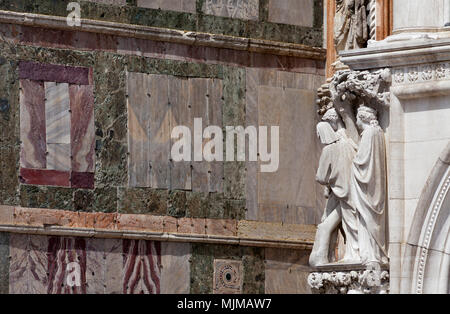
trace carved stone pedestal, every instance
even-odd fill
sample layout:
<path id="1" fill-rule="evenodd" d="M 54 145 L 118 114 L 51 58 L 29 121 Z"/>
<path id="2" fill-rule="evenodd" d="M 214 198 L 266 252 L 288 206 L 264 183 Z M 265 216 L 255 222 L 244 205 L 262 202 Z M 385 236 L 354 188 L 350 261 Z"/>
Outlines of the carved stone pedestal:
<path id="1" fill-rule="evenodd" d="M 356 264 L 332 264 L 316 268 L 308 277 L 308 283 L 312 289 L 313 293 L 318 294 L 389 294 L 389 272 L 388 267 L 383 267 L 380 269 L 372 268 Z"/>

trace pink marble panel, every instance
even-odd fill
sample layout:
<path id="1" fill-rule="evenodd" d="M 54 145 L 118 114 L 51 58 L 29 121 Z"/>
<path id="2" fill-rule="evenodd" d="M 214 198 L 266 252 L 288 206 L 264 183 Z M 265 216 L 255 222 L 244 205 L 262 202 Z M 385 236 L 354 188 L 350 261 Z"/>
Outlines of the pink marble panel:
<path id="1" fill-rule="evenodd" d="M 46 168 L 46 137 L 45 114 L 45 101 L 44 84 L 40 82 L 24 79 L 20 81 L 20 127 L 21 149 L 21 157 L 20 159 L 22 167 L 31 168 L 42 169 Z"/>
<path id="2" fill-rule="evenodd" d="M 10 233 L 10 268 L 9 289 L 11 294 L 43 294 L 47 293 L 47 286 L 48 282 L 47 269 L 48 262 L 47 253 L 48 238 L 44 236 L 18 234 Z"/>
<path id="3" fill-rule="evenodd" d="M 94 103 L 93 86 L 83 85 L 70 85 L 69 89 L 71 116 L 71 143 L 72 165 L 72 171 L 79 172 L 93 172 L 95 168 L 95 137 L 94 114 Z"/>

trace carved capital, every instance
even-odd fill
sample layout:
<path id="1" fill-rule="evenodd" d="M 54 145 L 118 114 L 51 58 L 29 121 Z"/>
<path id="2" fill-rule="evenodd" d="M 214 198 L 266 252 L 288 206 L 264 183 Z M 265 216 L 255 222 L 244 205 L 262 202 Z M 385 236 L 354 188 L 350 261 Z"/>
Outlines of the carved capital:
<path id="1" fill-rule="evenodd" d="M 314 293 L 319 294 L 385 294 L 389 293 L 389 272 L 386 270 L 366 270 L 353 270 L 331 271 L 314 272 L 309 274 L 308 283 Z"/>

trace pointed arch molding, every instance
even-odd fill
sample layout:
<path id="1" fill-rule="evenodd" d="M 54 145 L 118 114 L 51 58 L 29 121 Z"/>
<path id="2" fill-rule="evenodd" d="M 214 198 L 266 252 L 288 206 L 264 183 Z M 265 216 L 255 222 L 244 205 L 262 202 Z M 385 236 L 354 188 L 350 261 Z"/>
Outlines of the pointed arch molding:
<path id="1" fill-rule="evenodd" d="M 406 293 L 423 294 L 436 293 L 445 294 L 450 293 L 450 217 L 450 142 L 439 159 L 425 187 L 417 209 L 414 218 L 405 251 L 403 268 L 401 292 Z"/>

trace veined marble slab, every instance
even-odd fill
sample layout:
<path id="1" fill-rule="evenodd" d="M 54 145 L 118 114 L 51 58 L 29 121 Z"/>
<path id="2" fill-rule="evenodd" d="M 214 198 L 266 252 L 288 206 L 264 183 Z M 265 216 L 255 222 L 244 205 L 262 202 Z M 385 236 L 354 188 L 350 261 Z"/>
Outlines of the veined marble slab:
<path id="1" fill-rule="evenodd" d="M 42 169 L 46 169 L 46 135 L 45 112 L 45 95 L 43 82 L 32 81 L 27 79 L 22 79 L 20 82 L 20 132 L 21 144 L 21 155 L 20 162 L 21 166 L 27 168 Z"/>
<path id="2" fill-rule="evenodd" d="M 71 123 L 70 112 L 70 106 L 69 85 L 65 83 L 45 82 L 45 108 L 46 130 L 46 136 L 47 144 L 70 144 L 70 127 Z"/>
<path id="3" fill-rule="evenodd" d="M 95 168 L 95 136 L 94 113 L 94 97 L 93 86 L 89 85 L 69 85 L 71 117 L 71 140 L 72 170 L 78 172 L 94 172 Z"/>

